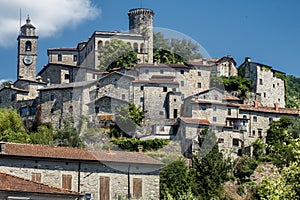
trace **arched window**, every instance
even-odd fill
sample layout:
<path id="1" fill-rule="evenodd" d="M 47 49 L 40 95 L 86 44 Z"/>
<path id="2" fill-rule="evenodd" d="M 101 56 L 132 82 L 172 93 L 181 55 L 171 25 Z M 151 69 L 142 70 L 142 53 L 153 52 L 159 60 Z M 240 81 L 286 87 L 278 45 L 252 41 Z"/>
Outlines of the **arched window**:
<path id="1" fill-rule="evenodd" d="M 140 52 L 142 53 L 146 53 L 145 44 L 143 42 L 140 46 Z"/>
<path id="2" fill-rule="evenodd" d="M 134 43 L 134 50 L 137 54 L 138 52 L 138 44 L 136 43 Z"/>
<path id="3" fill-rule="evenodd" d="M 109 41 L 107 41 L 106 40 L 105 45 L 108 45 L 109 43 Z"/>
<path id="4" fill-rule="evenodd" d="M 31 49 L 32 45 L 30 41 L 26 41 L 25 46 L 25 51 L 31 51 Z"/>
<path id="5" fill-rule="evenodd" d="M 103 45 L 103 41 L 101 40 L 99 41 L 98 42 L 98 51 Z"/>

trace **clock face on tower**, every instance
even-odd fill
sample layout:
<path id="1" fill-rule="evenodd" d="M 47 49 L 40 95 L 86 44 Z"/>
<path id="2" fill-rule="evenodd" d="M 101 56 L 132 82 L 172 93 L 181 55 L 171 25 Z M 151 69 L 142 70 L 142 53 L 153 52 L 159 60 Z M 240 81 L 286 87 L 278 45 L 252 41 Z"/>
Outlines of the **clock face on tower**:
<path id="1" fill-rule="evenodd" d="M 27 55 L 27 57 L 26 55 L 23 59 L 23 61 L 26 65 L 30 65 L 33 61 L 32 56 Z"/>

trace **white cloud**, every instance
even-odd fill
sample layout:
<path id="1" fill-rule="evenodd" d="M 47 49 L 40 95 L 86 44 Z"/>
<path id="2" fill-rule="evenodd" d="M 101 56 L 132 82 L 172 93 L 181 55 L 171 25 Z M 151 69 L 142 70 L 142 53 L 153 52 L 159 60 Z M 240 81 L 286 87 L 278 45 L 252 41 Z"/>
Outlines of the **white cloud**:
<path id="1" fill-rule="evenodd" d="M 70 28 L 74 27 L 78 24 L 86 20 L 94 19 L 100 14 L 100 10 L 96 6 L 91 3 L 91 0 L 0 0 L 0 46 L 7 46 L 12 45 L 16 38 L 19 32 L 20 16 L 20 7 L 22 11 L 22 25 L 24 24 L 28 14 L 29 14 L 33 24 L 37 29 L 37 34 L 41 37 L 50 37 L 55 35 L 59 31 L 65 28 Z M 11 40 L 11 43 L 6 42 Z"/>

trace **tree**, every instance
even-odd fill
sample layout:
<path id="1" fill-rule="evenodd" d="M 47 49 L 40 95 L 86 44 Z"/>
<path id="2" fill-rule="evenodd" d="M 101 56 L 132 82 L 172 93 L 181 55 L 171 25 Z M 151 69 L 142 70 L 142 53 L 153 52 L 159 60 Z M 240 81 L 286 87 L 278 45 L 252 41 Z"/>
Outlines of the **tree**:
<path id="1" fill-rule="evenodd" d="M 163 34 L 161 32 L 157 32 L 153 34 L 153 38 L 154 60 L 159 63 L 167 63 L 171 64 L 178 63 L 183 63 L 183 62 L 198 58 L 201 58 L 202 56 L 199 52 L 199 45 L 190 40 L 186 39 L 185 38 L 180 40 L 175 38 L 169 39 L 165 38 Z"/>
<path id="2" fill-rule="evenodd" d="M 118 68 L 133 67 L 138 62 L 137 55 L 137 54 L 134 50 L 130 45 L 125 43 L 124 41 L 120 40 L 114 38 L 110 40 L 110 43 L 103 46 L 99 49 L 100 57 L 99 55 L 100 64 L 99 68 L 105 69 L 109 71 L 114 68 Z"/>
<path id="3" fill-rule="evenodd" d="M 7 86 L 12 82 L 10 81 L 5 81 L 1 82 L 0 80 L 0 90 L 6 86 Z"/>
<path id="4" fill-rule="evenodd" d="M 11 108 L 9 109 L 4 109 L 0 108 L 0 141 L 7 142 L 27 143 L 30 141 L 29 135 L 27 133 L 24 127 L 23 122 L 21 118 L 16 111 Z"/>
<path id="5" fill-rule="evenodd" d="M 84 145 L 80 137 L 79 136 L 78 130 L 74 127 L 71 126 L 70 122 L 66 121 L 64 121 L 64 128 L 57 130 L 57 132 L 54 138 L 55 144 L 59 146 L 74 147 L 84 147 Z"/>
<path id="6" fill-rule="evenodd" d="M 194 179 L 195 175 L 195 171 L 193 169 L 189 170 L 187 166 L 184 159 L 178 159 L 163 168 L 160 173 L 160 195 L 161 199 L 169 199 L 170 195 L 173 199 L 179 199 L 180 196 L 185 194 L 189 189 L 189 188 L 194 187 L 193 185 L 195 181 Z"/>
<path id="7" fill-rule="evenodd" d="M 117 110 L 117 114 L 116 119 L 117 127 L 114 128 L 113 131 L 121 131 L 121 133 L 119 132 L 121 134 L 115 133 L 114 133 L 110 135 L 119 136 L 117 135 L 121 136 L 125 134 L 128 136 L 132 136 L 135 132 L 136 126 L 140 126 L 142 123 L 143 118 L 144 120 L 144 113 L 141 109 L 141 107 L 137 107 L 135 104 L 131 103 L 130 104 L 121 106 Z"/>
<path id="8" fill-rule="evenodd" d="M 30 141 L 32 144 L 36 144 L 53 145 L 54 143 L 54 139 L 56 135 L 55 131 L 51 128 L 45 125 L 40 125 L 39 127 L 38 125 L 36 132 L 34 132 L 30 133 Z"/>

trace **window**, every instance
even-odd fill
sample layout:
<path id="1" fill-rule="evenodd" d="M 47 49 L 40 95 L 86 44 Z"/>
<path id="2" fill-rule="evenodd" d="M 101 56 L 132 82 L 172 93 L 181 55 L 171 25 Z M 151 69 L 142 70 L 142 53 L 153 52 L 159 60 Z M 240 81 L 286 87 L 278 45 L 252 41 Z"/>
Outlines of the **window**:
<path id="1" fill-rule="evenodd" d="M 255 136 L 256 132 L 255 130 L 252 130 L 252 136 Z"/>
<path id="2" fill-rule="evenodd" d="M 75 63 L 78 59 L 77 55 L 73 55 L 73 60 Z"/>
<path id="3" fill-rule="evenodd" d="M 160 74 L 164 74 L 164 70 L 160 70 Z"/>
<path id="4" fill-rule="evenodd" d="M 54 108 L 51 108 L 50 112 L 53 113 L 54 113 Z"/>
<path id="5" fill-rule="evenodd" d="M 231 113 L 231 108 L 228 108 L 228 111 L 227 113 L 230 117 Z"/>
<path id="6" fill-rule="evenodd" d="M 212 105 L 213 112 L 214 111 L 218 110 L 217 109 L 216 105 Z"/>
<path id="7" fill-rule="evenodd" d="M 142 196 L 142 179 L 140 178 L 133 178 L 133 197 L 136 198 L 141 198 Z"/>
<path id="8" fill-rule="evenodd" d="M 53 94 L 51 94 L 50 97 L 50 101 L 54 101 L 55 98 Z"/>
<path id="9" fill-rule="evenodd" d="M 136 43 L 134 43 L 134 50 L 137 54 L 138 52 L 138 44 Z"/>
<path id="10" fill-rule="evenodd" d="M 216 100 L 218 100 L 218 96 L 217 95 L 213 98 Z"/>
<path id="11" fill-rule="evenodd" d="M 198 72 L 198 76 L 201 76 L 201 72 Z"/>
<path id="12" fill-rule="evenodd" d="M 218 138 L 218 143 L 224 143 L 224 138 Z"/>
<path id="13" fill-rule="evenodd" d="M 38 173 L 32 172 L 31 177 L 31 181 L 38 182 L 42 183 L 41 182 L 41 173 Z"/>
<path id="14" fill-rule="evenodd" d="M 262 129 L 258 129 L 258 136 L 261 137 L 262 137 Z"/>
<path id="15" fill-rule="evenodd" d="M 144 90 L 144 86 L 141 86 L 140 89 L 142 92 Z"/>
<path id="16" fill-rule="evenodd" d="M 167 87 L 163 87 L 163 92 L 167 92 Z"/>
<path id="17" fill-rule="evenodd" d="M 264 91 L 263 96 L 266 97 L 266 93 Z"/>
<path id="18" fill-rule="evenodd" d="M 184 81 L 182 81 L 180 83 L 182 88 L 183 86 L 184 88 Z"/>
<path id="19" fill-rule="evenodd" d="M 144 74 L 149 74 L 149 70 L 147 69 L 146 68 L 144 72 L 146 73 Z"/>
<path id="20" fill-rule="evenodd" d="M 239 140 L 235 138 L 233 138 L 232 143 L 233 146 L 239 146 Z"/>
<path id="21" fill-rule="evenodd" d="M 140 97 L 140 102 L 144 102 L 144 97 Z"/>
<path id="22" fill-rule="evenodd" d="M 172 88 L 172 91 L 175 92 L 176 92 L 176 88 Z"/>
<path id="23" fill-rule="evenodd" d="M 247 119 L 247 116 L 245 115 L 243 115 L 243 119 Z"/>
<path id="24" fill-rule="evenodd" d="M 253 116 L 253 121 L 256 122 L 257 122 L 257 116 Z"/>
<path id="25" fill-rule="evenodd" d="M 11 97 L 11 101 L 15 101 L 16 99 L 16 94 L 12 94 Z"/>
<path id="26" fill-rule="evenodd" d="M 197 85 L 198 88 L 201 88 L 201 82 L 198 82 Z"/>
<path id="27" fill-rule="evenodd" d="M 217 122 L 217 117 L 213 117 L 213 122 Z"/>
<path id="28" fill-rule="evenodd" d="M 72 188 L 72 175 L 68 174 L 63 174 L 62 177 L 62 188 L 71 190 Z"/>
<path id="29" fill-rule="evenodd" d="M 202 105 L 201 108 L 202 110 L 206 110 L 206 105 Z"/>
<path id="30" fill-rule="evenodd" d="M 270 123 L 274 120 L 273 119 L 271 116 L 269 119 L 269 123 Z"/>
<path id="31" fill-rule="evenodd" d="M 65 80 L 69 80 L 70 79 L 70 75 L 69 74 L 65 74 L 64 77 Z"/>
<path id="32" fill-rule="evenodd" d="M 278 102 L 280 102 L 280 98 L 278 98 Z"/>
<path id="33" fill-rule="evenodd" d="M 58 54 L 58 61 L 62 61 L 62 55 L 60 54 Z"/>
<path id="34" fill-rule="evenodd" d="M 71 93 L 69 94 L 71 101 L 73 98 L 73 92 L 69 92 Z"/>
<path id="35" fill-rule="evenodd" d="M 177 101 L 174 97 L 174 102 L 176 102 Z"/>
<path id="36" fill-rule="evenodd" d="M 263 85 L 263 80 L 261 79 L 259 79 L 259 84 L 262 85 Z"/>
<path id="37" fill-rule="evenodd" d="M 180 70 L 180 74 L 184 74 L 184 70 Z"/>
<path id="38" fill-rule="evenodd" d="M 97 105 L 95 108 L 95 113 L 99 113 L 100 109 Z"/>
<path id="39" fill-rule="evenodd" d="M 25 51 L 31 51 L 31 42 L 30 41 L 26 41 L 25 46 Z"/>
<path id="40" fill-rule="evenodd" d="M 25 51 L 31 51 L 32 45 L 30 41 L 26 41 L 25 46 Z"/>
<path id="41" fill-rule="evenodd" d="M 164 115 L 164 111 L 159 111 L 159 115 Z"/>
<path id="42" fill-rule="evenodd" d="M 125 100 L 125 96 L 126 98 L 125 94 L 122 94 L 121 98 L 123 99 L 121 100 Z"/>
<path id="43" fill-rule="evenodd" d="M 275 84 L 273 84 L 273 88 L 275 88 Z"/>

